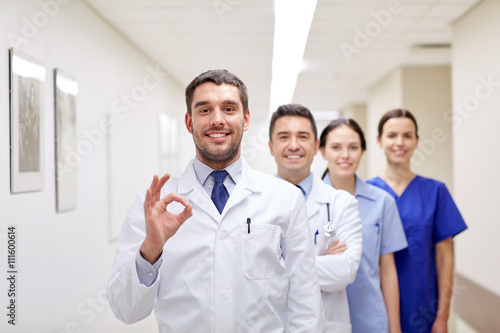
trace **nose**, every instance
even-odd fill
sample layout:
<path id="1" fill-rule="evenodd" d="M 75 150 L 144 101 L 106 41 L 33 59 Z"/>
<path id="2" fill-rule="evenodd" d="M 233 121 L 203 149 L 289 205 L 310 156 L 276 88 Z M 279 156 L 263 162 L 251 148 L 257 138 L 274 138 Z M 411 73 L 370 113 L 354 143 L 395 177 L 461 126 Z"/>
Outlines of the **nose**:
<path id="1" fill-rule="evenodd" d="M 223 109 L 222 111 L 220 108 L 217 108 L 212 111 L 211 124 L 215 126 L 220 126 L 225 124 Z"/>
<path id="2" fill-rule="evenodd" d="M 346 147 L 347 148 L 343 148 L 341 152 L 341 157 L 346 158 L 349 156 L 348 148 Z"/>
<path id="3" fill-rule="evenodd" d="M 290 139 L 288 147 L 288 149 L 293 151 L 299 149 L 298 141 L 296 137 L 292 136 Z"/>
<path id="4" fill-rule="evenodd" d="M 396 140 L 396 144 L 400 146 L 401 145 L 403 145 L 403 136 L 399 135 L 400 136 L 397 136 Z"/>

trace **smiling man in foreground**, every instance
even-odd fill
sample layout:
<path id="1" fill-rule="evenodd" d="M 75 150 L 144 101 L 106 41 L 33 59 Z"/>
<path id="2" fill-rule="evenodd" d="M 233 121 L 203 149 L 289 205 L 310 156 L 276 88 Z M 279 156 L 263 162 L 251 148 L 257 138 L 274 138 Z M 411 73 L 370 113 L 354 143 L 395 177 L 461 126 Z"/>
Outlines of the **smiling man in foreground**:
<path id="1" fill-rule="evenodd" d="M 324 332 L 324 321 L 313 248 L 304 200 L 300 191 L 292 185 L 276 178 L 251 169 L 241 155 L 241 143 L 243 132 L 249 128 L 250 116 L 246 87 L 240 79 L 225 70 L 211 70 L 196 77 L 186 88 L 187 112 L 185 118 L 186 129 L 192 134 L 196 149 L 196 156 L 179 177 L 155 176 L 149 189 L 138 195 L 126 218 L 118 243 L 113 270 L 108 287 L 108 300 L 117 317 L 125 323 L 137 322 L 155 312 L 160 332 L 229 332 Z"/>

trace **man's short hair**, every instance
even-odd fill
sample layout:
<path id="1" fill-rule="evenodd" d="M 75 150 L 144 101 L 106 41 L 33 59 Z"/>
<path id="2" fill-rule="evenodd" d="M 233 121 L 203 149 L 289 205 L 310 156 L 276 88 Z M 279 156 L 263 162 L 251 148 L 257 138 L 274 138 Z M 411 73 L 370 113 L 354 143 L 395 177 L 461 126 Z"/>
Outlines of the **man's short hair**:
<path id="1" fill-rule="evenodd" d="M 270 122 L 269 135 L 270 141 L 272 141 L 272 134 L 274 130 L 276 120 L 282 117 L 287 116 L 298 116 L 303 117 L 309 120 L 314 134 L 314 140 L 317 141 L 317 130 L 316 126 L 315 121 L 312 114 L 309 109 L 299 104 L 288 104 L 279 106 L 277 110 L 273 114 Z"/>
<path id="2" fill-rule="evenodd" d="M 191 116 L 191 105 L 193 100 L 193 96 L 196 88 L 200 85 L 207 82 L 212 82 L 218 85 L 225 83 L 235 86 L 238 90 L 243 107 L 244 114 L 248 109 L 248 94 L 247 89 L 244 83 L 235 75 L 226 70 L 220 69 L 213 69 L 200 74 L 195 78 L 191 82 L 186 88 L 185 94 L 187 109 L 188 114 Z"/>

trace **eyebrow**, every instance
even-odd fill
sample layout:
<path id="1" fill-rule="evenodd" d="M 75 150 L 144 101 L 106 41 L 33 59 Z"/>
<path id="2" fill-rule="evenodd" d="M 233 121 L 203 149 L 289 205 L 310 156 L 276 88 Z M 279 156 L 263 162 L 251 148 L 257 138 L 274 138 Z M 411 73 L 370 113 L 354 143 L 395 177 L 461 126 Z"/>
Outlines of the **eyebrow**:
<path id="1" fill-rule="evenodd" d="M 291 131 L 282 131 L 275 133 L 278 135 L 287 134 L 291 134 Z M 305 134 L 311 136 L 309 135 L 313 135 L 310 132 L 306 131 L 299 131 L 298 134 Z"/>
<path id="2" fill-rule="evenodd" d="M 227 105 L 234 105 L 238 106 L 239 104 L 237 101 L 229 99 L 230 100 L 224 100 L 222 103 L 222 104 Z M 204 100 L 197 102 L 193 107 L 193 109 L 195 109 L 200 106 L 208 105 L 211 103 L 208 101 L 202 101 Z"/>
<path id="3" fill-rule="evenodd" d="M 360 145 L 360 142 L 356 141 L 352 141 L 354 142 L 349 142 L 344 145 Z M 342 145 L 342 143 L 340 142 L 336 142 L 334 141 L 329 144 L 330 145 Z"/>

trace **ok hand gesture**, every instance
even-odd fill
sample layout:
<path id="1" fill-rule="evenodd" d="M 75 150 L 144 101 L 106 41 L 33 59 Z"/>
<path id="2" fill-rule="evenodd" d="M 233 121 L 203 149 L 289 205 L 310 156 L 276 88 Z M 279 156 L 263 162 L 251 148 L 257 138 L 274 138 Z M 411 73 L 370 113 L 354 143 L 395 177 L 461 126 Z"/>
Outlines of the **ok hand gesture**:
<path id="1" fill-rule="evenodd" d="M 173 236 L 184 222 L 192 215 L 192 207 L 185 198 L 175 193 L 171 193 L 162 198 L 160 197 L 162 187 L 170 177 L 168 173 L 159 179 L 158 175 L 155 175 L 149 189 L 147 190 L 144 204 L 144 208 L 146 227 L 146 238 L 142 245 L 140 250 L 142 257 L 150 263 L 153 264 L 157 261 L 161 254 L 163 247 L 167 240 Z M 167 211 L 167 206 L 174 201 L 181 203 L 186 208 L 179 214 L 173 214 Z"/>

